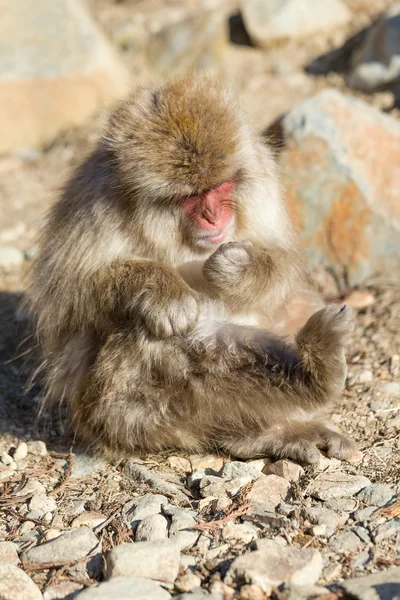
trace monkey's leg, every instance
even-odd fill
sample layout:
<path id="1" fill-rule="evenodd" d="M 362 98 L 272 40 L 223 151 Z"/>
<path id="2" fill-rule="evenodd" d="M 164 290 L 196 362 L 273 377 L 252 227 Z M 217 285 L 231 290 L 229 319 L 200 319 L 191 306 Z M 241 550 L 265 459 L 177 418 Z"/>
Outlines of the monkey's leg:
<path id="1" fill-rule="evenodd" d="M 71 403 L 74 424 L 90 442 L 99 441 L 102 446 L 124 455 L 140 450 L 152 452 L 171 448 L 198 452 L 205 449 L 219 448 L 242 457 L 272 454 L 312 462 L 317 455 L 317 447 L 323 447 L 340 458 L 348 458 L 355 446 L 315 419 L 315 415 L 340 393 L 346 372 L 343 350 L 350 330 L 350 310 L 332 305 L 313 316 L 298 335 L 298 347 L 286 343 L 262 330 L 221 323 L 211 323 L 208 331 L 195 331 L 193 339 L 175 336 L 166 341 L 147 338 L 145 330 L 126 329 L 110 335 L 97 357 L 86 383 L 86 390 Z"/>
<path id="2" fill-rule="evenodd" d="M 224 415 L 227 427 L 221 422 L 218 430 L 221 434 L 222 446 L 225 450 L 244 458 L 269 454 L 282 457 L 288 457 L 304 462 L 318 462 L 320 455 L 319 449 L 327 450 L 328 455 L 343 459 L 358 459 L 359 455 L 355 443 L 330 428 L 321 420 L 321 411 L 340 394 L 346 375 L 344 348 L 352 331 L 351 309 L 332 305 L 315 313 L 297 335 L 297 348 L 265 334 L 261 334 L 260 330 L 253 330 L 252 339 L 246 338 L 246 328 L 235 327 L 231 334 L 239 339 L 242 347 L 253 348 L 254 356 L 239 355 L 230 340 L 226 340 L 227 347 L 233 347 L 232 360 L 249 359 L 248 364 L 231 363 L 235 374 L 226 377 L 226 390 L 221 377 L 220 387 L 224 394 L 238 398 L 238 403 L 232 401 L 229 407 L 229 416 Z M 264 361 L 260 362 L 260 356 L 264 356 Z"/>

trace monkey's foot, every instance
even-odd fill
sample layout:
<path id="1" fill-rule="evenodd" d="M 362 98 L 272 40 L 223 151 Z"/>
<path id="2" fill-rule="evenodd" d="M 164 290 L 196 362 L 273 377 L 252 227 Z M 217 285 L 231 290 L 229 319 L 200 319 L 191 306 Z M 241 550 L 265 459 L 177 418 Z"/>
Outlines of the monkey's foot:
<path id="1" fill-rule="evenodd" d="M 299 425 L 299 431 L 293 435 L 293 429 L 291 435 L 284 442 L 279 455 L 301 462 L 312 464 L 319 462 L 321 455 L 320 450 L 324 450 L 329 458 L 334 458 L 351 462 L 358 462 L 362 457 L 362 453 L 359 451 L 355 442 L 341 434 L 321 424 L 311 424 Z"/>
<path id="2" fill-rule="evenodd" d="M 347 345 L 349 338 L 353 331 L 354 327 L 352 309 L 346 305 L 331 304 L 325 308 L 318 311 L 311 316 L 305 325 L 300 331 L 297 337 L 297 342 L 311 351 L 335 351 L 343 348 Z"/>

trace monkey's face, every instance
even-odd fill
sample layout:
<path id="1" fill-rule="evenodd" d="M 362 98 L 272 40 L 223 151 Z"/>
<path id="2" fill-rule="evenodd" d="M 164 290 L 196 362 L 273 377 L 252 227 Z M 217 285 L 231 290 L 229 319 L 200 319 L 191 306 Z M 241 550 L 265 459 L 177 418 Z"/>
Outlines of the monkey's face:
<path id="1" fill-rule="evenodd" d="M 221 243 L 226 239 L 233 226 L 233 216 L 231 198 L 231 193 L 233 185 L 233 181 L 228 181 L 202 194 L 193 195 L 186 198 L 182 201 L 182 207 L 184 215 L 184 224 L 187 231 L 191 238 L 191 242 L 196 246 L 206 248 L 212 247 Z"/>

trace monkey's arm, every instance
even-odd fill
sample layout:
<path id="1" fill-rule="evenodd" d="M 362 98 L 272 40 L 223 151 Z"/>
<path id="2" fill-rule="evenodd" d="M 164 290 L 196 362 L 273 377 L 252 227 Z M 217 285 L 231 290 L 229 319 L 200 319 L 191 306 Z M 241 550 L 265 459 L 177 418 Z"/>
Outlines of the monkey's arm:
<path id="1" fill-rule="evenodd" d="M 265 309 L 272 315 L 276 308 L 281 305 L 292 288 L 300 278 L 300 267 L 293 253 L 279 247 L 268 248 L 251 244 L 247 242 L 230 242 L 219 247 L 217 251 L 204 263 L 204 277 L 213 294 L 220 298 L 229 309 L 239 311 L 257 308 Z"/>
<path id="2" fill-rule="evenodd" d="M 174 334 L 183 334 L 192 328 L 196 322 L 198 315 L 198 298 L 195 292 L 189 287 L 175 270 L 167 265 L 148 260 L 118 260 L 99 270 L 92 276 L 91 281 L 92 292 L 101 313 L 106 313 L 113 319 L 121 320 L 136 318 L 142 319 L 150 331 L 158 338 L 166 338 Z"/>

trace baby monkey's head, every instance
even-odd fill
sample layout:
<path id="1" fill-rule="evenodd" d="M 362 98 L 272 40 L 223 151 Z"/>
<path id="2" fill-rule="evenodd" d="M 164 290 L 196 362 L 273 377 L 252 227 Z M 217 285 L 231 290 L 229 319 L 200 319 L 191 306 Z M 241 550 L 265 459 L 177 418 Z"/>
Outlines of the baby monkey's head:
<path id="1" fill-rule="evenodd" d="M 250 135 L 246 121 L 231 94 L 208 77 L 190 76 L 174 80 L 156 89 L 141 89 L 130 96 L 112 115 L 105 141 L 114 152 L 124 184 L 136 200 L 149 206 L 176 212 L 196 246 L 211 247 L 224 241 L 233 225 L 237 208 L 235 201 L 235 188 L 243 176 Z"/>

